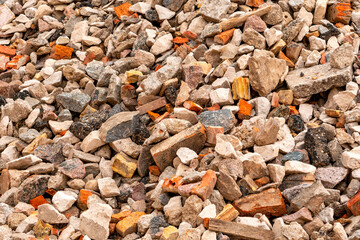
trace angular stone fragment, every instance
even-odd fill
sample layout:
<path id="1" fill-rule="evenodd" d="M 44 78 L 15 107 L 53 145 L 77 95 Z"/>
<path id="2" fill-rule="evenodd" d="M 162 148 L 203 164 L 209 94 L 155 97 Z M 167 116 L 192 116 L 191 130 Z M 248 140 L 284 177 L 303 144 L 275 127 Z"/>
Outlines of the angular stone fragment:
<path id="1" fill-rule="evenodd" d="M 190 223 L 192 226 L 196 226 L 196 220 L 203 207 L 203 201 L 197 196 L 193 195 L 186 199 L 184 206 L 182 210 L 182 221 Z"/>
<path id="2" fill-rule="evenodd" d="M 99 136 L 101 140 L 107 143 L 132 136 L 135 130 L 138 126 L 139 120 L 139 116 L 137 111 L 133 111 L 135 112 L 121 112 L 116 114 L 109 118 L 106 122 L 102 124 L 99 130 Z"/>
<path id="3" fill-rule="evenodd" d="M 125 237 L 127 235 L 137 231 L 137 223 L 140 217 L 146 214 L 143 212 L 133 212 L 127 217 L 120 221 L 116 224 L 116 231 L 123 237 Z"/>
<path id="4" fill-rule="evenodd" d="M 315 213 L 319 212 L 320 208 L 319 207 L 330 194 L 324 187 L 321 183 L 321 181 L 318 181 L 312 184 L 304 184 L 290 188 L 286 189 L 283 193 L 284 197 L 288 200 L 295 211 L 297 211 L 304 207 L 308 208 L 311 212 Z"/>
<path id="5" fill-rule="evenodd" d="M 57 211 L 52 205 L 48 204 L 43 204 L 39 206 L 38 211 L 39 219 L 47 223 L 54 224 L 59 224 L 68 223 L 68 219 L 62 214 Z"/>
<path id="6" fill-rule="evenodd" d="M 29 167 L 37 164 L 43 161 L 39 158 L 33 155 L 28 155 L 8 162 L 6 163 L 8 169 L 25 169 Z"/>
<path id="7" fill-rule="evenodd" d="M 84 165 L 82 161 L 78 159 L 70 159 L 63 162 L 58 166 L 58 170 L 67 176 L 73 179 L 78 178 L 82 179 L 83 178 L 85 177 L 86 173 Z"/>
<path id="8" fill-rule="evenodd" d="M 52 202 L 55 208 L 60 212 L 64 212 L 72 207 L 72 205 L 76 202 L 77 198 L 77 194 L 71 191 L 59 191 L 57 192 L 56 192 L 52 199 Z"/>
<path id="9" fill-rule="evenodd" d="M 311 95 L 326 91 L 334 87 L 340 87 L 351 81 L 352 77 L 352 69 L 350 66 L 342 69 L 331 68 L 330 62 L 324 64 L 318 65 L 308 68 L 303 69 L 299 69 L 292 71 L 286 76 L 285 80 L 288 86 L 293 92 L 295 98 L 303 98 L 311 96 Z"/>
<path id="10" fill-rule="evenodd" d="M 82 112 L 85 107 L 90 101 L 90 96 L 86 95 L 88 94 L 78 93 L 63 93 L 56 96 L 56 100 L 65 108 L 70 110 L 71 111 L 79 113 Z"/>
<path id="11" fill-rule="evenodd" d="M 109 235 L 109 225 L 111 218 L 112 213 L 112 209 L 108 204 L 97 203 L 92 205 L 89 209 L 83 212 L 80 216 L 80 230 L 83 234 L 88 236 L 92 239 L 96 240 L 100 240 L 107 239 Z"/>
<path id="12" fill-rule="evenodd" d="M 48 181 L 50 177 L 51 176 L 45 175 L 33 175 L 29 177 L 24 181 L 23 181 L 17 190 L 16 195 L 16 199 L 19 201 L 27 203 L 32 199 L 40 195 L 42 195 L 46 192 L 47 188 Z"/>
<path id="13" fill-rule="evenodd" d="M 137 167 L 137 165 L 136 161 L 124 156 L 120 153 L 113 157 L 113 162 L 112 167 L 111 167 L 113 171 L 118 173 L 124 177 L 129 178 L 131 178 L 135 172 Z"/>
<path id="14" fill-rule="evenodd" d="M 230 6 L 230 0 L 223 0 L 219 1 L 215 0 L 207 0 L 201 5 L 200 12 L 201 16 L 208 21 L 216 22 L 220 22 L 221 19 L 225 17 Z"/>
<path id="15" fill-rule="evenodd" d="M 325 188 L 333 188 L 343 180 L 345 179 L 348 173 L 348 170 L 344 168 L 340 167 L 329 167 L 325 168 L 318 168 L 316 171 L 315 175 L 316 179 L 322 180 L 321 181 Z"/>
<path id="16" fill-rule="evenodd" d="M 256 213 L 260 213 L 271 216 L 281 216 L 285 214 L 286 210 L 285 203 L 280 191 L 276 189 L 271 188 L 262 192 L 258 194 L 254 194 L 247 196 L 235 201 L 234 204 L 235 208 L 239 211 L 240 215 L 245 216 L 252 216 L 256 214 Z"/>
<path id="17" fill-rule="evenodd" d="M 236 182 L 229 174 L 226 167 L 222 168 L 220 168 L 220 176 L 217 178 L 216 187 L 220 192 L 226 200 L 233 201 L 240 198 L 242 194 L 241 193 L 240 189 Z"/>
<path id="18" fill-rule="evenodd" d="M 236 100 L 242 99 L 249 100 L 251 99 L 250 90 L 250 85 L 249 78 L 244 78 L 240 77 L 242 78 L 235 78 L 233 81 L 232 87 L 232 91 L 233 99 Z"/>
<path id="19" fill-rule="evenodd" d="M 104 178 L 98 179 L 98 186 L 101 194 L 104 198 L 108 198 L 113 197 L 120 195 L 120 191 L 114 179 L 107 177 L 108 178 Z"/>
<path id="20" fill-rule="evenodd" d="M 330 152 L 327 143 L 326 133 L 324 129 L 325 128 L 320 127 L 318 128 L 311 128 L 306 132 L 305 139 L 305 149 L 308 151 L 310 159 L 313 165 L 317 166 L 317 167 L 329 165 L 332 160 Z"/>
<path id="21" fill-rule="evenodd" d="M 227 132 L 231 129 L 232 129 L 236 122 L 236 120 L 234 116 L 230 110 L 226 109 L 221 109 L 223 110 L 211 111 L 206 111 L 198 115 L 198 118 L 201 123 L 206 127 L 211 126 L 215 126 L 224 127 L 224 131 Z"/>
<path id="22" fill-rule="evenodd" d="M 195 151 L 195 152 L 199 152 L 203 147 L 205 143 L 206 139 L 205 129 L 202 124 L 199 123 L 187 129 L 159 143 L 154 146 L 150 149 L 151 154 L 155 162 L 162 172 L 167 166 L 172 165 L 173 158 L 175 158 L 177 149 L 181 147 L 187 147 Z"/>
<path id="23" fill-rule="evenodd" d="M 249 59 L 248 63 L 249 65 L 249 78 L 251 87 L 256 91 L 262 96 L 265 96 L 271 92 L 278 84 L 280 80 L 287 71 L 286 61 L 284 60 L 269 57 L 268 55 L 261 54 L 255 55 Z"/>
<path id="24" fill-rule="evenodd" d="M 30 113 L 31 113 L 32 109 L 31 105 L 26 101 L 21 99 L 17 99 L 15 102 L 6 104 L 3 109 L 3 113 L 5 116 L 9 116 L 10 120 L 14 122 L 16 122 L 15 123 L 27 118 Z"/>

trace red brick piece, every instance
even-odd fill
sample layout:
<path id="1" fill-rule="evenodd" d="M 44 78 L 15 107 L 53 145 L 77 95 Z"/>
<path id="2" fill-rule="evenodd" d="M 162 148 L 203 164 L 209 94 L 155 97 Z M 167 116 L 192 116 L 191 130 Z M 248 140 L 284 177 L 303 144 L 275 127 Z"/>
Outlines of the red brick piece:
<path id="1" fill-rule="evenodd" d="M 215 186 L 217 179 L 215 172 L 212 170 L 208 170 L 204 176 L 202 178 L 200 185 L 195 186 L 191 191 L 191 193 L 196 195 L 203 199 L 205 201 L 211 194 Z"/>
<path id="2" fill-rule="evenodd" d="M 73 53 L 73 49 L 69 47 L 60 45 L 55 45 L 55 46 L 52 50 L 52 52 L 51 57 L 57 60 L 64 59 L 71 59 L 72 53 Z"/>
<path id="3" fill-rule="evenodd" d="M 16 51 L 17 50 L 6 46 L 0 45 L 0 54 L 2 54 L 13 57 L 14 55 L 15 57 Z"/>
<path id="4" fill-rule="evenodd" d="M 281 193 L 278 189 L 272 188 L 257 194 L 248 195 L 238 200 L 234 201 L 234 206 L 239 212 L 240 216 L 253 216 L 257 213 L 261 213 L 269 216 L 273 216 L 278 217 L 282 216 L 287 213 L 284 200 Z"/>
<path id="5" fill-rule="evenodd" d="M 45 200 L 45 198 L 41 195 L 37 197 L 30 200 L 29 203 L 36 209 L 38 209 L 39 206 L 43 204 L 48 204 L 49 202 Z"/>
<path id="6" fill-rule="evenodd" d="M 349 208 L 353 215 L 360 215 L 360 190 L 356 195 L 351 198 L 347 203 L 347 207 Z"/>

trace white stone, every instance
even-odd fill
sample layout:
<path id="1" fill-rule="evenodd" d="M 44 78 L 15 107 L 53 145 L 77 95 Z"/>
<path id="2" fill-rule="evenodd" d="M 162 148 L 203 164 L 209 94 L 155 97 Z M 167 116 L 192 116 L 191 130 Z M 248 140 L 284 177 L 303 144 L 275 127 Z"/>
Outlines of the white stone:
<path id="1" fill-rule="evenodd" d="M 316 4 L 315 9 L 313 23 L 316 24 L 321 24 L 321 19 L 322 21 L 325 17 L 327 6 L 328 0 L 316 0 Z"/>
<path id="2" fill-rule="evenodd" d="M 86 45 L 87 46 L 99 45 L 102 42 L 101 39 L 95 37 L 89 36 L 83 36 L 82 39 L 82 44 Z"/>
<path id="3" fill-rule="evenodd" d="M 301 117 L 302 120 L 306 123 L 310 121 L 312 117 L 313 113 L 313 106 L 312 104 L 308 104 L 304 103 L 305 104 L 300 104 L 299 109 L 299 113 Z"/>
<path id="4" fill-rule="evenodd" d="M 267 167 L 270 177 L 271 181 L 277 183 L 282 183 L 282 181 L 285 176 L 285 167 L 281 165 L 277 164 L 268 164 Z"/>
<path id="5" fill-rule="evenodd" d="M 64 131 L 68 130 L 73 122 L 74 121 L 65 121 L 61 122 L 50 120 L 49 121 L 49 125 L 53 133 L 56 135 Z"/>
<path id="6" fill-rule="evenodd" d="M 150 52 L 154 54 L 155 55 L 160 55 L 160 54 L 165 52 L 171 49 L 173 45 L 173 41 L 172 43 L 173 38 L 171 33 L 169 33 L 157 39 L 156 40 L 153 46 L 151 47 Z"/>
<path id="7" fill-rule="evenodd" d="M 200 213 L 198 216 L 203 219 L 208 218 L 215 218 L 216 214 L 216 208 L 215 204 L 211 204 L 205 207 L 204 208 Z"/>
<path id="8" fill-rule="evenodd" d="M 111 218 L 112 213 L 113 213 L 112 209 L 109 205 L 100 203 L 96 203 L 89 206 L 91 207 L 80 215 L 80 230 L 83 235 L 87 235 L 90 238 L 96 240 L 103 240 L 108 238 L 109 234 L 109 225 Z"/>
<path id="9" fill-rule="evenodd" d="M 316 50 L 315 50 L 311 52 L 307 58 L 305 63 L 305 67 L 309 67 L 313 66 L 318 65 L 319 62 L 321 58 L 321 53 Z"/>
<path id="10" fill-rule="evenodd" d="M 101 195 L 106 198 L 113 197 L 120 195 L 120 191 L 114 179 L 107 177 L 108 178 L 104 178 L 98 179 L 98 186 L 100 190 Z"/>
<path id="11" fill-rule="evenodd" d="M 275 144 L 271 144 L 263 146 L 259 146 L 255 145 L 254 148 L 254 152 L 259 154 L 263 157 L 265 161 L 269 161 L 274 159 L 278 156 L 279 152 L 279 145 Z"/>
<path id="12" fill-rule="evenodd" d="M 80 43 L 82 41 L 83 37 L 88 35 L 88 21 L 82 21 L 75 24 L 73 32 L 71 34 L 71 41 L 75 43 Z"/>
<path id="13" fill-rule="evenodd" d="M 190 161 L 198 158 L 198 154 L 194 151 L 193 150 L 186 147 L 182 147 L 177 150 L 176 154 L 180 159 L 183 164 L 188 165 L 189 165 Z"/>
<path id="14" fill-rule="evenodd" d="M 130 6 L 129 10 L 133 12 L 135 12 L 139 13 L 144 14 L 149 10 L 151 9 L 151 5 L 147 3 L 143 2 L 139 2 L 135 4 L 131 6 Z"/>
<path id="15" fill-rule="evenodd" d="M 53 197 L 52 200 L 52 202 L 54 206 L 59 212 L 63 212 L 71 208 L 73 204 L 77 201 L 77 197 L 78 197 L 76 193 L 71 191 L 57 191 Z"/>
<path id="16" fill-rule="evenodd" d="M 237 217 L 236 220 L 237 223 L 241 223 L 242 224 L 254 227 L 261 228 L 268 230 L 270 230 L 270 228 L 265 223 L 261 221 L 257 218 L 253 217 Z"/>
<path id="17" fill-rule="evenodd" d="M 326 47 L 326 42 L 325 40 L 318 37 L 312 36 L 309 39 L 310 46 L 310 50 L 315 50 L 320 51 L 325 49 Z"/>
<path id="18" fill-rule="evenodd" d="M 285 170 L 286 174 L 309 174 L 307 173 L 315 174 L 316 168 L 316 167 L 309 164 L 304 163 L 299 161 L 287 161 L 285 164 Z"/>
<path id="19" fill-rule="evenodd" d="M 100 139 L 98 130 L 97 130 L 89 133 L 83 140 L 80 146 L 81 150 L 84 152 L 89 152 L 98 148 L 106 144 L 105 142 Z"/>
<path id="20" fill-rule="evenodd" d="M 309 239 L 309 237 L 305 230 L 304 230 L 300 224 L 296 222 L 293 222 L 289 224 L 291 225 L 286 225 L 282 227 L 282 233 L 287 239 L 300 240 L 305 239 Z"/>
<path id="21" fill-rule="evenodd" d="M 57 87 L 61 85 L 62 79 L 62 71 L 58 71 L 53 73 L 48 77 L 48 78 L 43 81 L 43 84 L 46 85 L 51 85 Z"/>
<path id="22" fill-rule="evenodd" d="M 175 12 L 172 11 L 167 8 L 160 5 L 155 5 L 155 10 L 157 11 L 159 18 L 159 20 L 167 20 L 173 18 L 175 16 Z"/>
<path id="23" fill-rule="evenodd" d="M 39 158 L 31 154 L 20 158 L 9 161 L 6 165 L 8 169 L 17 169 L 21 170 L 37 164 L 42 162 L 42 159 Z"/>
<path id="24" fill-rule="evenodd" d="M 68 219 L 51 205 L 49 204 L 43 204 L 38 207 L 38 217 L 43 221 L 50 224 L 61 224 L 68 223 Z"/>
<path id="25" fill-rule="evenodd" d="M 217 88 L 219 89 L 212 90 L 210 93 L 210 97 L 212 105 L 218 104 L 221 106 L 226 105 L 230 105 L 234 104 L 234 102 L 232 96 L 231 89 L 227 88 Z"/>
<path id="26" fill-rule="evenodd" d="M 271 29 L 266 29 L 264 32 L 265 38 L 268 46 L 270 47 L 279 41 L 283 35 L 282 31 L 280 31 L 275 28 L 269 28 Z"/>
<path id="27" fill-rule="evenodd" d="M 342 155 L 341 160 L 344 167 L 351 169 L 356 169 L 360 168 L 360 151 L 359 147 L 357 147 L 350 151 L 346 151 L 342 153 Z"/>

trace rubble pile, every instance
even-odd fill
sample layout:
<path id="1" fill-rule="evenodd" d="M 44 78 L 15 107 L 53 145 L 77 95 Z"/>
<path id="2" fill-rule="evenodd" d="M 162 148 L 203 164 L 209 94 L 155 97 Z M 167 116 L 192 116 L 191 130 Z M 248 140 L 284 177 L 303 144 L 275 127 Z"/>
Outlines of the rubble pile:
<path id="1" fill-rule="evenodd" d="M 249 0 L 88 0 L 0 0 L 0 240 L 29 240 L 40 239 L 77 240 L 135 239 L 186 240 L 266 239 L 286 240 L 324 239 L 329 240 L 360 239 L 360 102 L 359 94 L 360 74 L 360 2 L 347 0 L 281 0 L 277 1 Z"/>

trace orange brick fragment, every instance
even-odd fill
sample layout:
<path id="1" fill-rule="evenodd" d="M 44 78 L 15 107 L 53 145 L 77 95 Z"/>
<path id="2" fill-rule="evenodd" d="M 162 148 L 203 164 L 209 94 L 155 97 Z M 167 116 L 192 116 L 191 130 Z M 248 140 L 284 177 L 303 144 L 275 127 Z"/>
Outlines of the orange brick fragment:
<path id="1" fill-rule="evenodd" d="M 52 51 L 51 57 L 57 60 L 64 59 L 71 59 L 72 53 L 73 53 L 73 49 L 69 47 L 60 45 L 55 45 Z"/>
<path id="2" fill-rule="evenodd" d="M 117 18 L 121 18 L 121 16 L 129 16 L 133 14 L 133 12 L 131 11 L 129 11 L 129 9 L 132 5 L 128 2 L 126 2 L 121 5 L 116 7 L 114 7 L 114 10 L 116 14 L 119 17 Z"/>
<path id="3" fill-rule="evenodd" d="M 205 201 L 211 194 L 215 186 L 217 180 L 216 173 L 212 170 L 208 170 L 202 178 L 200 185 L 196 185 L 191 191 L 191 193 L 196 195 L 203 199 Z"/>
<path id="4" fill-rule="evenodd" d="M 182 177 L 174 175 L 170 180 L 166 178 L 162 186 L 163 191 L 166 192 L 178 193 L 178 187 L 182 185 Z"/>
<path id="5" fill-rule="evenodd" d="M 270 182 L 270 181 L 269 177 L 265 176 L 256 180 L 255 181 L 256 185 L 259 187 L 260 187 Z"/>
<path id="6" fill-rule="evenodd" d="M 349 24 L 351 18 L 352 12 L 351 4 L 349 0 L 348 2 L 339 2 L 328 7 L 327 13 L 328 17 L 328 20 L 334 23 L 335 23 Z"/>
<path id="7" fill-rule="evenodd" d="M 120 221 L 116 224 L 116 231 L 123 237 L 124 237 L 129 234 L 133 233 L 137 231 L 137 222 L 141 216 L 145 215 L 145 213 L 143 212 L 133 212 L 127 217 Z"/>
<path id="8" fill-rule="evenodd" d="M 53 189 L 49 189 L 45 191 L 47 192 L 46 193 L 50 195 L 50 196 L 54 196 L 55 195 L 57 191 Z"/>
<path id="9" fill-rule="evenodd" d="M 215 42 L 220 44 L 224 44 L 228 43 L 228 42 L 231 38 L 232 37 L 235 30 L 234 28 L 229 30 L 228 30 L 221 33 L 215 36 L 214 39 Z"/>
<path id="10" fill-rule="evenodd" d="M 0 54 L 2 54 L 13 57 L 14 55 L 15 57 L 16 51 L 17 50 L 6 46 L 0 45 Z"/>
<path id="11" fill-rule="evenodd" d="M 156 176 L 160 176 L 161 172 L 158 166 L 154 165 L 150 166 L 149 165 L 149 170 L 151 174 Z"/>
<path id="12" fill-rule="evenodd" d="M 210 107 L 206 108 L 206 110 L 211 111 L 215 111 L 220 110 L 220 105 L 216 104 Z"/>
<path id="13" fill-rule="evenodd" d="M 120 221 L 129 216 L 132 212 L 128 210 L 124 211 L 123 211 L 112 215 L 111 217 L 111 221 L 112 223 L 116 223 Z"/>
<path id="14" fill-rule="evenodd" d="M 87 200 L 89 196 L 93 195 L 94 194 L 90 191 L 83 189 L 81 189 L 79 195 L 79 199 L 80 203 L 84 205 L 85 206 L 87 206 Z"/>
<path id="15" fill-rule="evenodd" d="M 249 195 L 241 198 L 241 199 L 234 201 L 234 206 L 238 211 L 241 216 L 253 216 L 257 213 L 261 213 L 269 216 L 273 216 L 278 217 L 282 216 L 287 213 L 284 200 L 281 193 L 279 189 L 271 188 L 260 193 L 256 194 Z"/>
<path id="16" fill-rule="evenodd" d="M 201 106 L 191 101 L 185 101 L 183 105 L 186 109 L 197 112 L 201 111 L 204 109 Z"/>
<path id="17" fill-rule="evenodd" d="M 360 215 L 360 191 L 358 191 L 358 193 L 350 199 L 347 203 L 347 207 L 349 208 L 353 215 Z"/>
<path id="18" fill-rule="evenodd" d="M 8 70 L 13 69 L 17 69 L 21 66 L 25 65 L 30 59 L 29 56 L 25 55 L 18 55 L 14 57 L 10 60 L 10 61 L 6 63 L 5 68 Z"/>
<path id="19" fill-rule="evenodd" d="M 249 119 L 251 114 L 251 109 L 252 111 L 253 106 L 246 101 L 242 99 L 240 99 L 238 103 L 239 110 L 238 115 L 238 117 L 241 119 Z"/>
<path id="20" fill-rule="evenodd" d="M 45 200 L 45 198 L 41 195 L 39 196 L 34 198 L 29 201 L 30 204 L 36 209 L 38 209 L 38 205 L 39 206 L 43 204 L 48 204 L 49 202 Z"/>
<path id="21" fill-rule="evenodd" d="M 279 58 L 285 60 L 287 64 L 287 66 L 291 67 L 295 67 L 295 65 L 281 50 L 278 55 Z"/>
<path id="22" fill-rule="evenodd" d="M 83 63 L 85 64 L 83 65 L 86 65 L 92 61 L 96 58 L 95 54 L 91 52 L 89 52 L 86 56 Z"/>
<path id="23" fill-rule="evenodd" d="M 299 111 L 297 110 L 295 106 L 288 106 L 290 109 L 290 115 L 294 114 L 295 115 L 299 115 Z"/>
<path id="24" fill-rule="evenodd" d="M 252 7 L 258 7 L 263 4 L 264 4 L 264 1 L 262 0 L 246 0 L 246 5 Z"/>
<path id="25" fill-rule="evenodd" d="M 162 66 L 160 65 L 156 65 L 155 70 L 155 72 L 159 70 Z"/>
<path id="26" fill-rule="evenodd" d="M 160 114 L 152 112 L 153 111 L 147 111 L 147 113 L 152 120 L 153 121 L 155 121 L 160 115 Z"/>
<path id="27" fill-rule="evenodd" d="M 321 55 L 320 63 L 323 64 L 325 64 L 327 62 L 326 59 L 326 55 L 324 51 Z"/>
<path id="28" fill-rule="evenodd" d="M 182 35 L 187 38 L 191 40 L 195 40 L 197 38 L 197 34 L 194 33 L 190 31 L 185 31 Z"/>
<path id="29" fill-rule="evenodd" d="M 189 40 L 189 39 L 185 37 L 177 37 L 172 40 L 172 41 L 177 44 L 182 44 L 190 41 Z"/>

